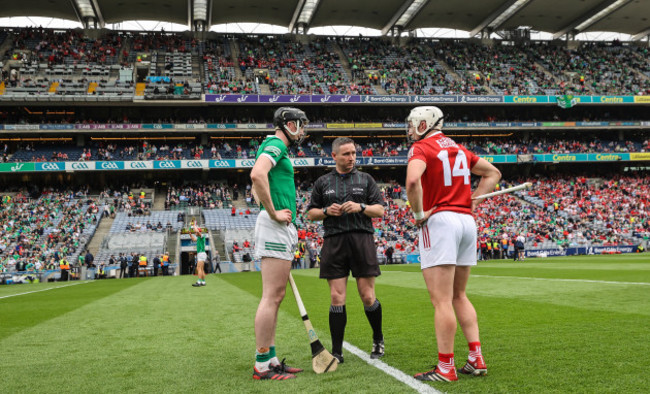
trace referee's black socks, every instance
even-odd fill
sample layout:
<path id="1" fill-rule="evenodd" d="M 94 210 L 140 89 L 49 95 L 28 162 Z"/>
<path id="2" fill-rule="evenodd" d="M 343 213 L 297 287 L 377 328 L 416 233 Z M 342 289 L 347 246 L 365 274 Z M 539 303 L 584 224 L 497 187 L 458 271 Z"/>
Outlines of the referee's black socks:
<path id="1" fill-rule="evenodd" d="M 375 301 L 372 305 L 368 306 L 364 306 L 365 313 L 367 317 L 373 331 L 373 341 L 377 342 L 383 339 L 382 324 L 382 308 L 380 303 L 378 299 L 375 299 Z"/>
<path id="2" fill-rule="evenodd" d="M 342 355 L 342 344 L 344 336 L 345 328 L 347 322 L 347 318 L 346 309 L 345 305 L 338 305 L 340 306 L 331 305 L 329 312 L 329 323 L 332 341 L 332 352 L 337 354 Z"/>

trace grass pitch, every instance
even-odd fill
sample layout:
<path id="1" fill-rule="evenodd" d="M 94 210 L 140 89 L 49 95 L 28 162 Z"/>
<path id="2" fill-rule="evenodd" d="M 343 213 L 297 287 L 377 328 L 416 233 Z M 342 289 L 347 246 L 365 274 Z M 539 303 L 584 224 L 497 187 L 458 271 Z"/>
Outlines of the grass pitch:
<path id="1" fill-rule="evenodd" d="M 348 353 L 344 364 L 333 374 L 316 375 L 311 371 L 308 338 L 289 287 L 280 311 L 276 344 L 280 358 L 307 370 L 293 381 L 279 382 L 251 380 L 255 346 L 253 328 L 254 315 L 261 292 L 260 273 L 208 275 L 206 288 L 192 288 L 193 276 L 96 281 L 64 287 L 50 283 L 0 287 L 0 391 L 9 393 L 36 392 L 269 392 L 296 393 L 367 392 L 372 393 L 413 392 L 407 386 Z M 479 264 L 474 270 L 467 291 L 478 312 L 482 344 L 488 367 L 487 378 L 460 377 L 454 384 L 430 383 L 435 389 L 449 393 L 647 392 L 650 380 L 644 369 L 650 349 L 650 255 L 633 255 L 532 259 L 519 264 L 504 260 Z M 410 375 L 430 369 L 436 357 L 432 307 L 418 265 L 383 266 L 383 275 L 377 279 L 377 294 L 383 306 L 386 355 L 382 361 Z M 326 282 L 317 278 L 317 270 L 300 270 L 293 272 L 313 325 L 324 344 L 329 347 L 328 313 L 329 294 Z M 369 352 L 372 334 L 352 279 L 348 288 L 346 341 Z M 458 329 L 455 353 L 457 366 L 461 368 L 467 355 L 467 345 Z"/>

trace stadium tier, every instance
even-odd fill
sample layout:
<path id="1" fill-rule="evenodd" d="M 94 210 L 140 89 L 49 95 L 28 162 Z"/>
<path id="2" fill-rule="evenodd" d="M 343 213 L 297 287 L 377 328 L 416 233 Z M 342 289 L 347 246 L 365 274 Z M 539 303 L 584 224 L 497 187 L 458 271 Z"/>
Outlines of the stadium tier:
<path id="1" fill-rule="evenodd" d="M 63 100 L 95 98 L 100 101 L 139 100 L 202 100 L 202 94 L 305 95 L 489 95 L 508 96 L 532 95 L 545 96 L 568 95 L 647 95 L 650 91 L 650 64 L 645 47 L 620 43 L 583 43 L 573 50 L 556 43 L 530 41 L 515 47 L 508 41 L 495 41 L 487 44 L 464 40 L 441 40 L 411 39 L 398 42 L 381 38 L 364 38 L 272 36 L 257 35 L 221 36 L 213 34 L 201 41 L 187 34 L 165 33 L 106 32 L 93 40 L 76 31 L 60 31 L 40 28 L 4 29 L 1 36 L 4 89 L 1 100 L 28 99 L 34 95 Z"/>

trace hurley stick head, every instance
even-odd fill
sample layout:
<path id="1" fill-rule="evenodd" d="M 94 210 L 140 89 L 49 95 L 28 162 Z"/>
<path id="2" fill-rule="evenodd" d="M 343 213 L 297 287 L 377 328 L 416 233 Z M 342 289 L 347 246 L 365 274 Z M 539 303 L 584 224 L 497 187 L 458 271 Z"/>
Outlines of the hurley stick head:
<path id="1" fill-rule="evenodd" d="M 330 352 L 325 349 L 319 340 L 311 343 L 312 351 L 312 366 L 315 373 L 319 374 L 329 372 L 333 372 L 337 369 L 338 365 L 338 361 Z"/>

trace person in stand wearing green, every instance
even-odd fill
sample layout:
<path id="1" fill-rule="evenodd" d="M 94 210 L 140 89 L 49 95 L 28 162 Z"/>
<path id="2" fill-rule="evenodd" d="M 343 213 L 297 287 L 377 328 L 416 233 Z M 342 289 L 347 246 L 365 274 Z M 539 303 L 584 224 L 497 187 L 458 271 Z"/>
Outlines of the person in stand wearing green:
<path id="1" fill-rule="evenodd" d="M 192 231 L 194 231 L 190 233 L 191 240 L 196 243 L 197 249 L 197 273 L 198 277 L 197 282 L 193 283 L 192 286 L 197 287 L 205 286 L 205 270 L 204 266 L 207 259 L 207 255 L 205 251 L 205 244 L 206 234 L 202 234 L 201 230 L 195 222 Z"/>
<path id="2" fill-rule="evenodd" d="M 275 111 L 273 122 L 275 129 L 275 134 L 266 137 L 257 151 L 255 163 L 250 173 L 253 193 L 262 207 L 255 226 L 255 259 L 261 259 L 262 295 L 255 317 L 256 360 L 252 377 L 257 380 L 284 380 L 296 378 L 294 374 L 302 371 L 302 369 L 289 367 L 277 358 L 275 346 L 275 338 L 278 309 L 285 295 L 294 250 L 298 240 L 295 226 L 296 210 L 296 192 L 293 166 L 287 154 L 289 145 L 299 146 L 305 136 L 304 129 L 308 122 L 306 114 L 300 109 L 289 107 L 281 107 Z"/>

